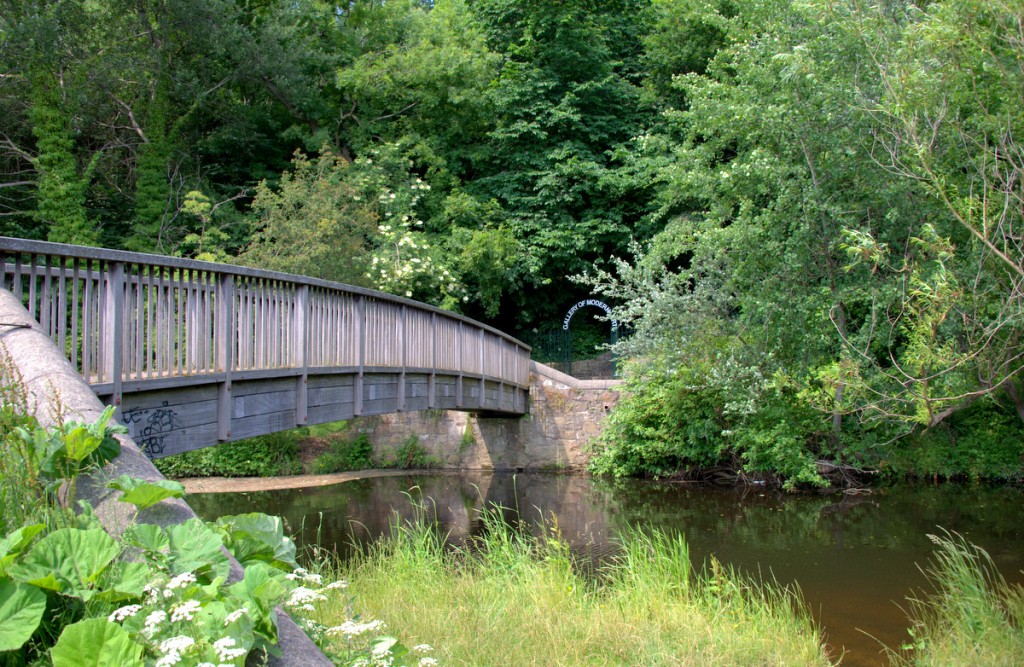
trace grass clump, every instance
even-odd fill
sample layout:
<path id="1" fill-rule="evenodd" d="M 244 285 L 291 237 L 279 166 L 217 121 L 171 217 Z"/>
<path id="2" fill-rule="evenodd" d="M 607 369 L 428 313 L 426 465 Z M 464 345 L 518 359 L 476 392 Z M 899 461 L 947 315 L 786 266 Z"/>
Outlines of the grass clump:
<path id="1" fill-rule="evenodd" d="M 450 550 L 424 519 L 393 527 L 390 538 L 367 548 L 333 575 L 353 582 L 350 590 L 367 613 L 403 630 L 405 637 L 438 647 L 438 656 L 445 665 L 755 665 L 774 664 L 831 665 L 820 635 L 792 591 L 754 583 L 716 564 L 707 575 L 692 572 L 684 539 L 660 533 L 635 532 L 622 537 L 622 556 L 593 576 L 579 572 L 553 521 L 539 537 L 506 526 L 496 511 L 486 513 L 484 535 L 468 548 Z M 320 607 L 321 623 L 332 624 L 347 612 L 327 605 Z"/>
<path id="2" fill-rule="evenodd" d="M 361 470 L 374 467 L 371 458 L 372 446 L 366 434 L 360 434 L 350 440 L 333 440 L 328 451 L 317 457 L 312 464 L 312 472 L 316 474 L 329 474 L 354 470 Z"/>
<path id="3" fill-rule="evenodd" d="M 904 652 L 902 656 L 894 656 L 894 663 L 919 666 L 968 665 L 1010 666 L 1019 665 L 1024 652 L 1024 588 L 1018 585 L 1009 585 L 999 573 L 988 553 L 957 535 L 948 533 L 941 536 L 929 535 L 937 547 L 932 565 L 924 571 L 936 589 L 933 594 L 911 600 L 912 625 L 908 630 L 911 640 L 901 647 Z"/>
<path id="4" fill-rule="evenodd" d="M 402 469 L 426 469 L 440 467 L 440 461 L 435 457 L 429 454 L 416 435 L 410 435 L 389 457 L 382 462 L 382 467 Z"/>

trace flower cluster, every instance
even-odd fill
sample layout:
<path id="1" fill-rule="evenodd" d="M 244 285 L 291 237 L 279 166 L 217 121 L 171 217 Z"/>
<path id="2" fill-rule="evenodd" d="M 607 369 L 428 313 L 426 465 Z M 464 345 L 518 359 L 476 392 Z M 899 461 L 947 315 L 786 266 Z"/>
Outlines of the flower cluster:
<path id="1" fill-rule="evenodd" d="M 147 664 L 152 664 L 156 667 L 172 667 L 179 664 L 197 665 L 201 667 L 237 667 L 241 665 L 255 641 L 248 609 L 241 601 L 230 596 L 216 595 L 207 587 L 201 586 L 193 572 L 185 572 L 172 577 L 161 575 L 142 590 L 143 602 L 120 607 L 108 615 L 108 621 L 122 625 L 145 650 Z M 223 636 L 210 636 L 210 627 L 221 628 Z M 210 605 L 215 599 L 219 604 Z"/>
<path id="2" fill-rule="evenodd" d="M 379 635 L 387 628 L 382 620 L 366 620 L 350 616 L 338 625 L 325 626 L 313 619 L 316 603 L 328 600 L 333 591 L 340 591 L 348 587 L 348 583 L 340 580 L 323 585 L 322 578 L 297 568 L 288 578 L 301 584 L 294 589 L 285 605 L 289 611 L 326 654 L 334 658 L 336 663 L 357 667 L 435 667 L 439 664 L 437 659 L 428 655 L 434 649 L 426 644 L 420 644 L 409 650 L 392 637 Z M 352 609 L 352 600 L 348 600 L 345 609 Z"/>

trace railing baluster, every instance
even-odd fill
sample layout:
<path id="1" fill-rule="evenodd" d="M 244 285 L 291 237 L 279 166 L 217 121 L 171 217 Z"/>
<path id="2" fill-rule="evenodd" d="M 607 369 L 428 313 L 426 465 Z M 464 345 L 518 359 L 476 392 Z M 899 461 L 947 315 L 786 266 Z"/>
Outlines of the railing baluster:
<path id="1" fill-rule="evenodd" d="M 66 263 L 65 257 L 58 258 L 59 265 L 58 274 L 58 287 L 57 310 L 56 329 L 58 345 L 59 348 L 66 356 L 68 352 L 67 343 L 67 286 Z"/>
<path id="2" fill-rule="evenodd" d="M 22 279 L 21 275 L 22 253 L 18 252 L 15 255 L 15 261 L 14 274 L 12 284 L 13 292 L 16 298 L 21 302 L 22 294 Z"/>
<path id="3" fill-rule="evenodd" d="M 74 367 L 79 369 L 84 373 L 86 369 L 79 367 L 78 363 L 79 359 L 79 321 L 80 317 L 79 304 L 79 258 L 73 258 L 72 263 L 72 275 L 71 308 L 70 312 L 71 316 L 71 362 Z"/>

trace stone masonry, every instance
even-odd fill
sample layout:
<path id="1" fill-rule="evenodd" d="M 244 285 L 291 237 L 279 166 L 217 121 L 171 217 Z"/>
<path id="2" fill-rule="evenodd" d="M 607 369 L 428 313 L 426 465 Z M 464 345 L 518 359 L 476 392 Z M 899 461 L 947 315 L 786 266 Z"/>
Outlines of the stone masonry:
<path id="1" fill-rule="evenodd" d="M 589 455 L 587 444 L 601 433 L 606 416 L 619 399 L 619 380 L 579 380 L 542 364 L 531 362 L 530 385 L 530 414 L 520 418 L 479 416 L 462 412 L 433 410 L 392 414 L 356 419 L 353 424 L 354 431 L 368 434 L 376 457 L 388 458 L 411 437 L 416 437 L 425 451 L 448 468 L 508 470 L 582 470 L 587 465 Z"/>

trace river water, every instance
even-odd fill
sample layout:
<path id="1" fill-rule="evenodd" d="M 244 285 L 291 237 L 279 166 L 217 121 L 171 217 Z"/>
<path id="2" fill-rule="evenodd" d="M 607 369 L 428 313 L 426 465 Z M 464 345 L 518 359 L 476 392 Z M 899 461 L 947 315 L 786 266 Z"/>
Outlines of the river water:
<path id="1" fill-rule="evenodd" d="M 907 596 L 930 589 L 919 568 L 928 566 L 934 547 L 927 535 L 953 530 L 986 550 L 1009 582 L 1024 583 L 1024 491 L 1016 488 L 950 485 L 897 487 L 854 496 L 788 494 L 758 487 L 726 488 L 632 480 L 612 483 L 576 476 L 548 474 L 466 472 L 363 479 L 333 486 L 233 494 L 190 494 L 188 501 L 203 518 L 254 511 L 282 516 L 297 543 L 334 548 L 344 556 L 354 544 L 385 534 L 394 515 L 410 520 L 414 514 L 413 501 L 426 502 L 441 529 L 459 543 L 482 530 L 478 511 L 493 504 L 506 508 L 508 520 L 527 519 L 539 535 L 541 518 L 556 515 L 561 533 L 578 555 L 600 559 L 614 552 L 615 535 L 634 525 L 684 532 L 696 566 L 713 557 L 748 574 L 786 584 L 797 584 L 812 614 L 823 627 L 834 656 L 843 655 L 842 665 L 884 665 L 883 645 L 895 648 L 907 639 Z"/>

